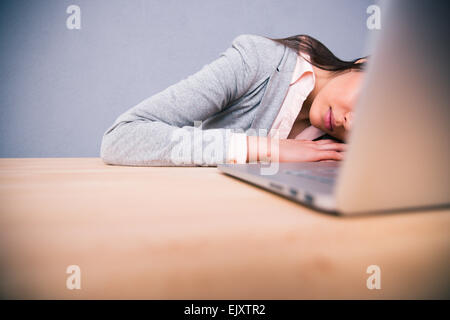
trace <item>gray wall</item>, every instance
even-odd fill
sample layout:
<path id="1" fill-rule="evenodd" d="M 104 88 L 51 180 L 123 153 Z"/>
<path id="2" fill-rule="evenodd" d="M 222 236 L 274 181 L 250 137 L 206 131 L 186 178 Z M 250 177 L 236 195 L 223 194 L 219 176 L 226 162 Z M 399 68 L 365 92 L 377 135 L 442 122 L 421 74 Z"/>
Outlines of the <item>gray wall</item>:
<path id="1" fill-rule="evenodd" d="M 366 55 L 366 41 L 371 32 L 366 27 L 366 8 L 376 1 L 348 0 L 269 0 L 70 0 L 27 1 L 19 0 L 1 0 L 0 8 L 0 157 L 71 157 L 98 156 L 103 132 L 109 127 L 118 115 L 147 97 L 184 78 L 218 57 L 238 34 L 248 33 L 276 37 L 283 37 L 300 33 L 309 34 L 321 40 L 341 58 L 353 58 Z M 81 7 L 81 30 L 66 29 L 67 8 L 71 3 Z"/>

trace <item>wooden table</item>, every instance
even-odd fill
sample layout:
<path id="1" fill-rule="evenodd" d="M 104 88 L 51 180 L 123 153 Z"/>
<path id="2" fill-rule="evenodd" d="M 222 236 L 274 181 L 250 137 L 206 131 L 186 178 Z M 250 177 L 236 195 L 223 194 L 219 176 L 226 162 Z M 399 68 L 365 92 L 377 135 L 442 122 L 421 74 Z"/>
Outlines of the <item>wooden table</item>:
<path id="1" fill-rule="evenodd" d="M 449 298 L 450 231 L 450 209 L 444 209 L 353 217 L 339 217 L 312 210 L 273 194 L 222 174 L 215 168 L 122 167 L 105 165 L 97 158 L 0 159 L 0 295 L 4 298 L 51 298 L 74 299 L 86 298 L 205 299 L 247 299 L 356 298 L 360 299 L 383 298 Z M 381 268 L 381 290 L 368 290 L 366 268 L 375 264 Z M 81 272 L 81 289 L 68 290 L 66 286 L 68 265 L 79 265 Z"/>

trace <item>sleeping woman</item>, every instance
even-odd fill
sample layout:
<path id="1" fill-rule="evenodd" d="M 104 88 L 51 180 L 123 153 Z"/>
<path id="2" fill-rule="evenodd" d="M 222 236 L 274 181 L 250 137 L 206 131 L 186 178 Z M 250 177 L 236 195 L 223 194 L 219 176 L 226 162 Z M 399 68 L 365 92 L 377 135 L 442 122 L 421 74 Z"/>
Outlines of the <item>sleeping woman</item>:
<path id="1" fill-rule="evenodd" d="M 141 166 L 184 166 L 188 165 L 213 166 L 223 163 L 242 163 L 260 161 L 291 162 L 337 160 L 342 160 L 346 149 L 345 141 L 352 126 L 353 111 L 361 88 L 365 59 L 345 61 L 339 59 L 319 41 L 307 35 L 299 35 L 281 39 L 274 39 L 253 35 L 240 35 L 233 40 L 231 47 L 222 52 L 216 60 L 204 66 L 200 71 L 148 98 L 119 116 L 103 135 L 101 147 L 101 157 L 106 164 Z"/>

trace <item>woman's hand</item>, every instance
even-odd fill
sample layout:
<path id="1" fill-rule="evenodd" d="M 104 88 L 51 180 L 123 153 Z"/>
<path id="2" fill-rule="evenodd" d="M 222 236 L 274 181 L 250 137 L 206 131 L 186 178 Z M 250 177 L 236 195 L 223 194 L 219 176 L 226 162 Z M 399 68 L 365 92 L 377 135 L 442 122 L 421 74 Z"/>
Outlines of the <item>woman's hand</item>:
<path id="1" fill-rule="evenodd" d="M 282 139 L 279 142 L 279 162 L 295 162 L 333 160 L 342 160 L 346 149 L 346 144 L 337 142 L 333 140 L 326 140 L 312 141 L 304 140 Z M 271 155 L 274 155 L 271 149 Z M 274 158 L 272 161 L 276 161 Z"/>
<path id="2" fill-rule="evenodd" d="M 247 162 L 258 160 L 259 161 L 265 160 L 269 157 L 271 162 L 305 162 L 331 160 L 342 160 L 346 150 L 346 144 L 337 142 L 333 140 L 321 140 L 317 141 L 286 139 L 280 139 L 276 141 L 272 141 L 272 146 L 270 142 L 271 138 L 252 136 L 248 136 L 248 149 Z M 278 141 L 278 158 L 276 150 L 273 149 Z"/>

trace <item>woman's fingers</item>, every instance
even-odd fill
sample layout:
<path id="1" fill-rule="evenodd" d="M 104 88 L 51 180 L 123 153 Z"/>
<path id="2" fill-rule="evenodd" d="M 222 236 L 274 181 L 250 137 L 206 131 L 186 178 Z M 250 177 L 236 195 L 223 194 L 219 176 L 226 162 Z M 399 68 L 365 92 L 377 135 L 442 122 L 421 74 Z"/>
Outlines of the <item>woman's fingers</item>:
<path id="1" fill-rule="evenodd" d="M 347 146 L 343 143 L 338 143 L 334 142 L 332 143 L 317 145 L 317 148 L 320 150 L 329 150 L 342 151 L 346 151 Z"/>
<path id="2" fill-rule="evenodd" d="M 321 144 L 334 143 L 337 141 L 330 139 L 323 139 L 325 140 L 312 141 L 313 143 L 321 145 Z"/>
<path id="3" fill-rule="evenodd" d="M 327 151 L 321 151 L 317 152 L 316 157 L 317 157 L 316 161 L 331 160 L 342 160 L 344 156 L 344 153 L 335 151 L 331 151 L 325 150 Z"/>
<path id="4" fill-rule="evenodd" d="M 343 158 L 343 153 L 334 151 L 322 151 L 320 154 L 321 158 L 327 160 L 342 160 Z"/>
<path id="5" fill-rule="evenodd" d="M 296 162 L 311 161 L 334 160 L 339 161 L 343 159 L 343 155 L 347 148 L 345 144 L 337 142 L 331 139 L 316 141 L 281 139 L 280 142 L 279 157 L 278 161 L 283 162 Z"/>

